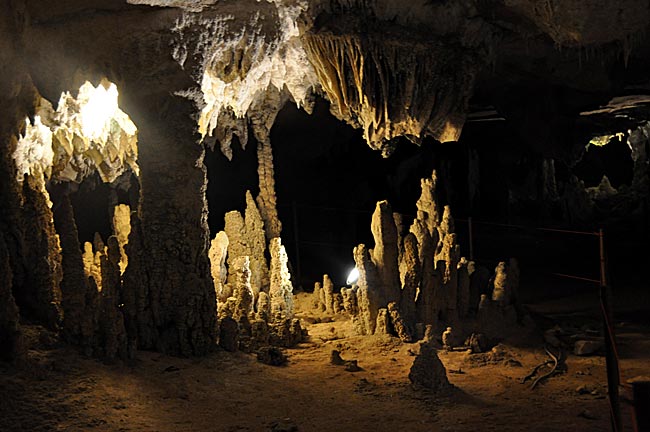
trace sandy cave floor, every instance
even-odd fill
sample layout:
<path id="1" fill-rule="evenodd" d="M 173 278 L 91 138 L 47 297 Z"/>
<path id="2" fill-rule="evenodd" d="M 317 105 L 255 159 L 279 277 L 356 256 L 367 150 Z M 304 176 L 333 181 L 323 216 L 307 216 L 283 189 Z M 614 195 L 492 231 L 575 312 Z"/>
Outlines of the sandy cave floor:
<path id="1" fill-rule="evenodd" d="M 407 377 L 413 358 L 413 344 L 403 344 L 396 338 L 353 336 L 349 321 L 340 318 L 332 322 L 309 324 L 310 341 L 287 351 L 290 363 L 284 367 L 267 366 L 258 362 L 253 355 L 219 351 L 205 358 L 182 359 L 141 351 L 133 365 L 106 365 L 97 360 L 82 358 L 73 349 L 53 343 L 38 327 L 28 327 L 27 332 L 30 348 L 27 361 L 15 367 L 0 364 L 0 431 L 318 431 L 523 431 L 610 431 L 605 381 L 605 362 L 603 357 L 568 357 L 566 373 L 553 377 L 533 390 L 519 381 L 546 358 L 540 342 L 530 334 L 523 340 L 505 343 L 509 358 L 497 364 L 484 364 L 470 359 L 464 352 L 439 352 L 454 389 L 443 396 L 412 388 Z M 650 372 L 650 329 L 628 326 L 618 330 L 623 376 L 629 378 Z M 339 349 L 344 359 L 356 359 L 363 370 L 351 373 L 329 363 L 332 349 Z M 629 423 L 629 408 L 624 405 L 623 413 Z M 584 395 L 577 391 L 582 385 Z"/>

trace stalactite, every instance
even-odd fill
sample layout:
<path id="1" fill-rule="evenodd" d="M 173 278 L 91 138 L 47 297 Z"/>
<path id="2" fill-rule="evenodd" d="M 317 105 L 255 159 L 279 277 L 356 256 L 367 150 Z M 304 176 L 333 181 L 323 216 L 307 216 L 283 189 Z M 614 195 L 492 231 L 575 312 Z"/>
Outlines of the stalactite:
<path id="1" fill-rule="evenodd" d="M 276 237 L 280 237 L 282 227 L 277 214 L 277 203 L 275 186 L 272 149 L 269 138 L 264 141 L 258 143 L 258 167 L 259 185 L 260 191 L 256 201 L 258 205 L 261 216 L 264 221 L 266 237 L 270 240 Z"/>
<path id="2" fill-rule="evenodd" d="M 119 244 L 120 256 L 120 272 L 123 274 L 128 264 L 128 256 L 125 251 L 125 245 L 127 244 L 131 229 L 130 221 L 131 215 L 131 209 L 129 205 L 124 204 L 120 204 L 115 206 L 113 210 L 112 225 L 113 232 L 116 236 Z"/>
<path id="3" fill-rule="evenodd" d="M 332 114 L 354 126 L 363 128 L 365 140 L 371 147 L 389 155 L 392 150 L 392 139 L 398 136 L 405 136 L 418 142 L 427 134 L 440 141 L 457 141 L 464 122 L 467 106 L 479 65 L 474 56 L 461 47 L 432 40 L 425 42 L 407 38 L 393 39 L 384 32 L 380 33 L 368 29 L 362 34 L 353 33 L 341 34 L 325 30 L 304 35 L 303 42 L 308 58 L 315 70 L 322 88 L 332 104 Z"/>

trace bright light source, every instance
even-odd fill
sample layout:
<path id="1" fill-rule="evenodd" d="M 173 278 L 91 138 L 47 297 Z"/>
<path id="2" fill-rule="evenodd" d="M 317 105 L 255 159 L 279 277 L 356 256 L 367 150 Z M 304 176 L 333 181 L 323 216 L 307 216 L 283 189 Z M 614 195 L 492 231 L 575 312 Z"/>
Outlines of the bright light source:
<path id="1" fill-rule="evenodd" d="M 88 81 L 81 87 L 78 98 L 81 106 L 80 112 L 82 131 L 85 136 L 94 141 L 100 139 L 110 127 L 110 122 L 116 115 L 119 110 L 118 105 L 118 91 L 116 85 L 111 83 L 107 89 L 103 84 L 99 84 L 95 89 Z"/>
<path id="2" fill-rule="evenodd" d="M 346 281 L 346 285 L 351 285 L 355 284 L 358 280 L 360 275 L 359 276 L 359 271 L 355 266 L 350 272 Z"/>

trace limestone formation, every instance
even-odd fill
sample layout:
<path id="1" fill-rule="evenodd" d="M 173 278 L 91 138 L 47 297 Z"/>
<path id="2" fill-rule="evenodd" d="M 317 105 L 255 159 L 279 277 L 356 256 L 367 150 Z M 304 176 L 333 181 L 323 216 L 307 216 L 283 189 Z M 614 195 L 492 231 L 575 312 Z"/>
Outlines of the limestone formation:
<path id="1" fill-rule="evenodd" d="M 249 316 L 253 313 L 253 304 L 254 298 L 251 286 L 251 279 L 250 262 L 249 257 L 245 256 L 236 258 L 233 264 L 235 277 L 233 289 L 233 297 L 235 298 L 234 309 L 232 313 L 232 317 L 239 325 L 242 328 L 249 332 L 250 328 Z"/>
<path id="2" fill-rule="evenodd" d="M 225 301 L 227 297 L 224 296 L 224 285 L 226 282 L 228 274 L 226 264 L 226 260 L 229 242 L 228 237 L 225 231 L 220 231 L 211 242 L 209 253 L 209 257 L 211 265 L 211 272 L 215 288 L 216 297 L 218 301 Z"/>
<path id="3" fill-rule="evenodd" d="M 21 351 L 25 348 L 21 344 L 22 335 L 19 322 L 19 311 L 14 299 L 12 292 L 12 274 L 10 264 L 8 251 L 4 239 L 4 232 L 0 232 L 0 360 L 9 361 L 15 360 L 22 355 Z"/>
<path id="4" fill-rule="evenodd" d="M 375 326 L 374 334 L 382 335 L 391 334 L 390 320 L 388 310 L 385 308 L 380 308 L 377 313 L 377 316 Z"/>
<path id="5" fill-rule="evenodd" d="M 374 334 L 377 320 L 377 315 L 379 310 L 382 306 L 382 298 L 376 288 L 382 283 L 375 266 L 370 257 L 369 252 L 365 245 L 361 244 L 354 249 L 353 254 L 356 267 L 359 271 L 359 277 L 357 282 L 356 299 L 358 314 L 352 317 L 353 323 L 356 330 L 359 334 L 364 335 Z"/>
<path id="6" fill-rule="evenodd" d="M 282 227 L 277 212 L 277 200 L 275 192 L 275 185 L 273 161 L 272 149 L 270 139 L 267 138 L 258 143 L 258 171 L 260 192 L 256 200 L 264 223 L 266 238 L 270 240 L 280 236 Z"/>
<path id="7" fill-rule="evenodd" d="M 334 302 L 334 285 L 332 281 L 326 273 L 323 277 L 322 292 L 323 292 L 324 302 L 326 312 L 331 314 L 335 313 Z"/>
<path id="8" fill-rule="evenodd" d="M 269 275 L 267 261 L 265 256 L 266 248 L 266 239 L 264 227 L 264 222 L 255 202 L 252 197 L 251 193 L 247 190 L 246 195 L 246 207 L 244 219 L 246 234 L 245 239 L 247 251 L 250 260 L 251 278 L 251 287 L 255 297 L 262 291 L 267 290 L 269 285 Z"/>
<path id="9" fill-rule="evenodd" d="M 376 287 L 380 289 L 381 302 L 386 303 L 395 301 L 399 302 L 400 298 L 399 263 L 397 230 L 390 205 L 387 201 L 382 201 L 377 203 L 375 210 L 372 217 L 371 229 L 375 243 L 375 246 L 371 253 L 371 257 L 380 278 L 382 286 Z"/>
<path id="10" fill-rule="evenodd" d="M 419 353 L 415 358 L 409 373 L 409 380 L 415 385 L 420 386 L 435 391 L 443 391 L 447 389 L 451 386 L 447 378 L 446 369 L 438 357 L 435 349 L 428 343 L 421 343 Z"/>
<path id="11" fill-rule="evenodd" d="M 399 308 L 403 317 L 406 322 L 411 323 L 417 322 L 416 305 L 416 296 L 421 289 L 422 275 L 422 268 L 420 264 L 417 239 L 414 234 L 408 233 L 404 238 L 400 264 L 400 271 L 402 282 L 402 286 L 399 304 Z"/>
<path id="12" fill-rule="evenodd" d="M 442 343 L 444 348 L 448 350 L 452 348 L 453 348 L 455 340 L 455 336 L 453 332 L 452 327 L 447 327 L 445 331 L 442 334 Z"/>
<path id="13" fill-rule="evenodd" d="M 268 322 L 271 318 L 271 300 L 269 296 L 266 292 L 260 292 L 257 302 L 257 318 L 266 322 Z"/>
<path id="14" fill-rule="evenodd" d="M 273 318 L 278 317 L 293 318 L 293 290 L 287 265 L 288 259 L 285 249 L 281 242 L 280 237 L 271 239 L 270 246 L 271 261 L 270 274 L 270 289 L 269 294 L 271 305 L 271 314 Z"/>
<path id="15" fill-rule="evenodd" d="M 494 287 L 492 295 L 492 300 L 498 304 L 503 307 L 510 304 L 512 295 L 511 290 L 507 276 L 506 271 L 506 262 L 499 262 L 496 268 L 495 272 L 494 283 Z"/>
<path id="16" fill-rule="evenodd" d="M 102 357 L 111 360 L 117 358 L 126 358 L 134 349 L 128 347 L 128 338 L 120 305 L 121 279 L 120 261 L 121 257 L 119 241 L 117 237 L 111 236 L 107 241 L 106 253 L 102 254 L 101 259 L 102 285 L 98 316 L 98 330 Z"/>
<path id="17" fill-rule="evenodd" d="M 61 284 L 63 316 L 62 335 L 65 340 L 73 344 L 81 347 L 86 354 L 92 355 L 95 344 L 95 336 L 97 305 L 97 288 L 94 284 L 94 280 L 86 276 L 72 207 L 68 195 L 61 198 L 55 205 L 54 219 L 57 232 L 60 237 L 62 252 L 62 262 L 63 278 Z"/>
<path id="18" fill-rule="evenodd" d="M 44 186 L 38 179 L 31 176 L 26 176 L 23 182 L 23 200 L 22 210 L 25 223 L 24 240 L 25 252 L 25 261 L 29 270 L 26 274 L 26 279 L 23 289 L 15 291 L 15 299 L 24 316 L 29 317 L 53 330 L 57 330 L 62 320 L 60 283 L 62 278 L 61 257 L 59 239 L 55 231 L 52 213 Z"/>
<path id="19" fill-rule="evenodd" d="M 408 323 L 403 319 L 399 309 L 395 301 L 388 304 L 387 310 L 390 318 L 391 327 L 402 341 L 406 343 L 409 343 L 413 342 L 412 332 L 410 328 Z"/>
<path id="20" fill-rule="evenodd" d="M 123 204 L 119 204 L 113 208 L 112 227 L 113 231 L 117 238 L 119 244 L 120 254 L 120 270 L 122 275 L 128 265 L 128 257 L 125 251 L 125 247 L 128 241 L 131 230 L 131 209 L 129 205 Z"/>
<path id="21" fill-rule="evenodd" d="M 470 277 L 468 268 L 469 262 L 465 259 L 463 257 L 458 265 L 458 273 L 457 271 L 458 283 L 457 308 L 459 318 L 463 319 L 468 316 L 470 308 Z"/>
<path id="22" fill-rule="evenodd" d="M 237 322 L 233 319 L 229 317 L 226 317 L 222 319 L 221 318 L 219 328 L 220 328 L 219 339 L 219 346 L 225 350 L 231 352 L 237 351 L 238 347 L 239 331 Z"/>
<path id="23" fill-rule="evenodd" d="M 266 242 L 263 222 L 257 207 L 248 190 L 246 196 L 247 205 L 244 218 L 238 211 L 227 212 L 225 216 L 225 235 L 228 239 L 227 252 L 227 258 L 228 268 L 232 268 L 234 260 L 243 256 L 248 256 L 250 261 L 251 279 L 251 286 L 256 300 L 261 291 L 269 291 L 269 271 L 265 255 L 266 247 Z M 230 290 L 222 286 L 221 298 L 224 299 Z M 228 279 L 228 284 L 232 283 L 234 276 L 229 274 Z M 221 243 L 226 242 L 222 237 Z"/>
<path id="24" fill-rule="evenodd" d="M 323 312 L 326 310 L 325 302 L 324 301 L 321 282 L 315 282 L 313 291 L 312 296 L 312 302 L 313 308 Z"/>

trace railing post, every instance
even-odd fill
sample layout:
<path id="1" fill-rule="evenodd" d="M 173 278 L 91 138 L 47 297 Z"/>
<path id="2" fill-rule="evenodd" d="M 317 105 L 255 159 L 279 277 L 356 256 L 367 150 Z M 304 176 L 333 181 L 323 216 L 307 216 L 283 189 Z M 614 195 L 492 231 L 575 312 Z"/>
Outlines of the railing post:
<path id="1" fill-rule="evenodd" d="M 606 256 L 604 242 L 604 235 L 602 227 L 598 232 L 599 242 L 600 268 L 600 299 L 603 318 L 603 326 L 606 355 L 606 365 L 608 388 L 608 394 L 610 405 L 610 412 L 612 428 L 614 432 L 622 431 L 619 395 L 620 375 L 618 359 L 616 351 L 613 323 L 613 317 L 611 305 L 611 293 L 608 285 Z"/>

